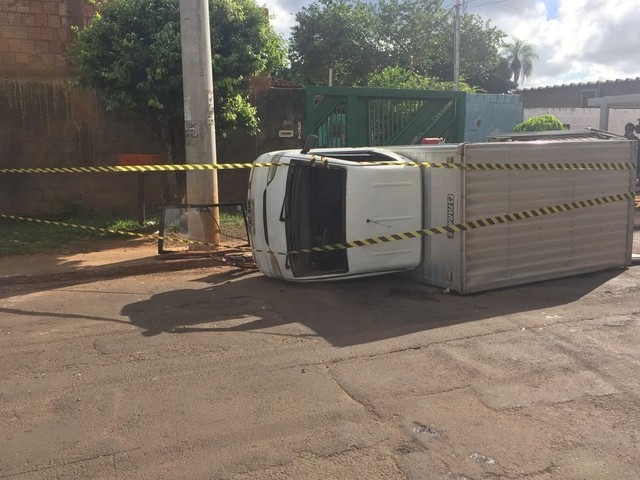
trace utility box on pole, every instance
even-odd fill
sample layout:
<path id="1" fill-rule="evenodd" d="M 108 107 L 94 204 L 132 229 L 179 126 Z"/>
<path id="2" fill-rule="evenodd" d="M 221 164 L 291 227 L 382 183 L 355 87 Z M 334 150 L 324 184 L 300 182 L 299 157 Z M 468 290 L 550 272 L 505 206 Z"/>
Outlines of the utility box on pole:
<path id="1" fill-rule="evenodd" d="M 213 83 L 208 0 L 180 0 L 183 81 L 186 159 L 187 163 L 202 164 L 217 164 L 216 151 Z M 187 203 L 195 206 L 199 205 L 218 204 L 217 170 L 206 171 L 187 172 Z M 217 208 L 201 209 L 200 214 L 189 218 L 189 238 L 196 241 L 210 243 L 217 246 L 219 242 L 219 224 Z"/>

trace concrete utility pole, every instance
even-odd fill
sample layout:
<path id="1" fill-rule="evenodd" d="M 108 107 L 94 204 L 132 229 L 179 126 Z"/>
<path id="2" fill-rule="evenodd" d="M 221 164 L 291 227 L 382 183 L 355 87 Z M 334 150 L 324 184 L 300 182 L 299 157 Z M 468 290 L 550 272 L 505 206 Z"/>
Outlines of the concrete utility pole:
<path id="1" fill-rule="evenodd" d="M 460 52 L 460 0 L 456 0 L 454 8 L 454 51 L 453 90 L 456 91 L 459 89 L 459 74 Z"/>
<path id="2" fill-rule="evenodd" d="M 183 85 L 185 128 L 186 157 L 187 163 L 217 164 L 216 150 L 213 83 L 208 0 L 180 0 Z M 210 171 L 187 172 L 187 204 L 218 204 L 217 170 Z M 220 239 L 219 216 L 217 207 L 213 210 L 201 211 L 199 215 L 189 215 L 188 221 L 189 239 L 211 243 L 217 246 Z M 196 245 L 193 249 L 203 249 Z"/>

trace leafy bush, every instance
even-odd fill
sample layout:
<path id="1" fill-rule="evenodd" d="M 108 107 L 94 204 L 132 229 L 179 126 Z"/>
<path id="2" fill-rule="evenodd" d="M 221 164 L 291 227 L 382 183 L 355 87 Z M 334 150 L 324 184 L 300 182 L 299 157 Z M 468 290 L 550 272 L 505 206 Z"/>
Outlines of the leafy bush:
<path id="1" fill-rule="evenodd" d="M 379 72 L 372 73 L 367 76 L 364 82 L 365 86 L 379 88 L 421 89 L 430 90 L 447 91 L 452 90 L 453 85 L 453 81 L 446 81 L 431 77 L 421 75 L 410 70 L 395 66 L 387 67 Z M 479 93 L 483 91 L 480 87 L 471 86 L 462 80 L 459 83 L 459 90 L 469 93 Z"/>
<path id="2" fill-rule="evenodd" d="M 100 10 L 85 29 L 74 28 L 75 37 L 68 51 L 77 75 L 72 82 L 76 86 L 95 90 L 107 110 L 117 110 L 141 115 L 161 136 L 173 158 L 173 163 L 181 163 L 179 152 L 184 150 L 184 131 L 182 65 L 179 0 L 120 0 L 98 2 Z M 214 74 L 215 122 L 217 134 L 223 136 L 226 132 L 239 128 L 252 135 L 258 134 L 258 119 L 256 109 L 251 103 L 249 77 L 259 73 L 269 73 L 283 65 L 285 58 L 284 41 L 271 27 L 262 7 L 253 0 L 209 0 L 212 58 Z"/>
<path id="3" fill-rule="evenodd" d="M 562 122 L 554 116 L 549 114 L 541 115 L 542 116 L 533 117 L 524 122 L 519 124 L 514 128 L 514 132 L 532 132 L 541 131 L 564 130 Z"/>

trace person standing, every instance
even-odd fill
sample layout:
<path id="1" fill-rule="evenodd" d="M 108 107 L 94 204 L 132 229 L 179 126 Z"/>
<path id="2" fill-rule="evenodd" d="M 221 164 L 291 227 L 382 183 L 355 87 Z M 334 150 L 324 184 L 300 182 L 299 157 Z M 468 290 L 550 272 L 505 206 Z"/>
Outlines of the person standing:
<path id="1" fill-rule="evenodd" d="M 624 137 L 628 139 L 629 140 L 639 140 L 639 139 L 635 134 L 635 125 L 632 123 L 627 123 L 625 126 L 625 130 Z"/>

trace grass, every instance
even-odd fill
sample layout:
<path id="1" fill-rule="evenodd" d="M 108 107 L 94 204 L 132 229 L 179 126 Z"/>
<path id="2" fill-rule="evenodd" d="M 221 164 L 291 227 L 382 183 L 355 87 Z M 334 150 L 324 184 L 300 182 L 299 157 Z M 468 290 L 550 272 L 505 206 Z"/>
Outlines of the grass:
<path id="1" fill-rule="evenodd" d="M 124 238 L 134 238 L 125 235 L 105 232 L 93 231 L 53 224 L 0 218 L 0 256 L 15 255 L 23 255 L 46 252 L 83 241 L 94 241 L 98 242 L 105 239 Z M 79 217 L 66 219 L 46 219 L 52 221 L 97 228 L 144 233 L 152 233 L 158 230 L 158 219 L 149 220 L 144 226 L 139 225 L 136 219 Z"/>
<path id="2" fill-rule="evenodd" d="M 125 231 L 146 234 L 153 234 L 159 230 L 159 218 L 148 219 L 145 225 L 140 225 L 136 219 L 105 217 L 74 217 L 61 219 L 57 218 L 41 219 L 37 222 L 22 220 L 0 218 L 0 256 L 23 255 L 48 252 L 82 242 L 99 242 L 103 240 L 116 238 L 133 239 L 134 237 L 121 234 L 90 230 L 55 224 L 42 223 L 48 221 L 111 230 Z M 228 236 L 232 239 L 246 239 L 246 233 L 243 216 L 240 212 L 220 210 L 220 225 L 224 237 Z M 182 222 L 177 222 L 175 226 L 167 225 L 167 233 L 178 232 L 186 229 L 186 222 L 183 217 Z"/>

